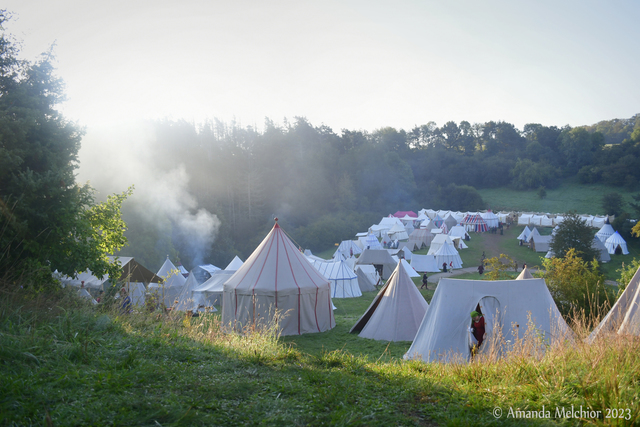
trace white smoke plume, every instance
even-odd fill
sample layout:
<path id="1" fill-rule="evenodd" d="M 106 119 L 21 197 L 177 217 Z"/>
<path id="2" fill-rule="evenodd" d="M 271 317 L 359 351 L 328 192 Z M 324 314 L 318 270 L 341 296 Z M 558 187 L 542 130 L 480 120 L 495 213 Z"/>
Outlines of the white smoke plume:
<path id="1" fill-rule="evenodd" d="M 136 123 L 125 126 L 120 125 L 117 129 L 89 129 L 82 142 L 78 182 L 88 181 L 97 190 L 99 198 L 105 198 L 107 194 L 123 191 L 131 185 L 136 187 L 130 200 L 142 216 L 160 228 L 167 226 L 166 219 L 170 220 L 174 239 L 185 243 L 187 253 L 196 265 L 204 262 L 203 257 L 214 242 L 220 223 L 217 216 L 198 206 L 195 197 L 188 192 L 189 177 L 180 159 L 184 153 L 176 153 L 176 162 L 168 170 L 157 167 L 153 153 L 157 148 L 153 131 L 149 124 Z"/>

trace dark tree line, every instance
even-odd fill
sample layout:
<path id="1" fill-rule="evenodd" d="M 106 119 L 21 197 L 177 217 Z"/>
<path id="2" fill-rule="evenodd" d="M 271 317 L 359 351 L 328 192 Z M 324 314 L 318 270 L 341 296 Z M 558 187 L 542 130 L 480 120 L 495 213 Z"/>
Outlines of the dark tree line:
<path id="1" fill-rule="evenodd" d="M 605 135 L 596 129 L 547 126 L 528 123 L 522 131 L 505 122 L 470 123 L 449 121 L 440 127 L 431 122 L 408 131 L 385 127 L 372 132 L 348 130 L 337 132 L 326 126 L 314 126 L 304 118 L 298 117 L 279 126 L 267 118 L 263 131 L 215 120 L 199 125 L 183 121 L 164 121 L 156 123 L 157 143 L 156 164 L 167 169 L 176 166 L 176 152 L 190 175 L 189 191 L 197 197 L 199 205 L 218 215 L 223 225 L 208 256 L 214 264 L 222 265 L 234 255 L 248 256 L 273 224 L 273 217 L 278 216 L 283 226 L 301 247 L 322 250 L 365 229 L 382 216 L 400 210 L 414 209 L 418 206 L 458 210 L 478 210 L 487 208 L 475 189 L 482 188 L 511 187 L 517 189 L 554 188 L 566 178 L 578 175 L 583 182 L 623 183 L 631 188 L 636 186 L 640 177 L 638 142 L 640 134 L 640 121 L 635 121 L 635 130 L 619 145 L 607 146 Z M 137 219 L 125 217 L 130 226 L 131 254 L 141 249 L 136 246 Z M 184 254 L 179 246 L 167 241 L 161 252 Z M 189 267 L 189 259 L 182 260 Z M 600 128 L 607 129 L 601 121 Z"/>

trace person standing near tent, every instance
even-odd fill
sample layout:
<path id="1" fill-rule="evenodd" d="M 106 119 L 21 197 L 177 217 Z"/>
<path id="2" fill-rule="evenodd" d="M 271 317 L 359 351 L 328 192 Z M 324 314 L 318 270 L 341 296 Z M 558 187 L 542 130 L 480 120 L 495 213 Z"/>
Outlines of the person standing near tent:
<path id="1" fill-rule="evenodd" d="M 472 325 L 470 331 L 475 341 L 472 347 L 472 356 L 476 354 L 483 341 L 486 336 L 485 327 L 485 322 L 484 317 L 480 313 L 476 311 L 472 311 L 470 314 L 472 319 Z"/>
<path id="2" fill-rule="evenodd" d="M 446 273 L 447 271 L 447 264 L 445 261 L 443 264 L 443 272 Z"/>
<path id="3" fill-rule="evenodd" d="M 126 314 L 130 313 L 131 311 L 131 299 L 127 292 L 126 288 L 122 287 L 120 291 L 121 296 L 123 299 L 121 305 L 121 311 Z"/>
<path id="4" fill-rule="evenodd" d="M 428 290 L 428 277 L 426 273 L 424 273 L 422 279 L 422 285 L 420 289 L 424 288 Z"/>
<path id="5" fill-rule="evenodd" d="M 479 275 L 482 275 L 484 271 L 484 267 L 483 264 L 480 264 L 478 268 Z"/>

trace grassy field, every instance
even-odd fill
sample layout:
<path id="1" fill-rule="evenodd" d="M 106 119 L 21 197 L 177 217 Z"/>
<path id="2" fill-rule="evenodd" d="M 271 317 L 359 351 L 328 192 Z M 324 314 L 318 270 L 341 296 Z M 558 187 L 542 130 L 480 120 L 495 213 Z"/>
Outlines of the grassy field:
<path id="1" fill-rule="evenodd" d="M 618 187 L 610 187 L 602 185 L 579 185 L 575 180 L 567 180 L 556 189 L 546 189 L 546 198 L 540 199 L 536 190 L 518 191 L 506 188 L 482 189 L 478 191 L 486 205 L 495 211 L 515 211 L 530 212 L 563 213 L 574 210 L 580 214 L 605 215 L 601 206 L 603 195 L 610 193 L 617 193 L 623 196 L 625 202 L 633 202 L 632 193 Z"/>
<path id="2" fill-rule="evenodd" d="M 373 342 L 347 332 L 374 296 L 335 301 L 337 327 L 327 332 L 279 339 L 272 333 L 251 333 L 243 336 L 223 333 L 215 315 L 188 319 L 183 316 L 173 318 L 157 314 L 137 313 L 123 316 L 107 308 L 86 306 L 71 298 L 49 295 L 34 299 L 18 294 L 3 293 L 0 305 L 0 425 L 123 425 L 127 426 L 284 425 L 406 426 L 561 425 L 636 425 L 640 420 L 638 381 L 640 377 L 640 341 L 621 338 L 588 346 L 579 340 L 532 357 L 528 352 L 514 352 L 504 359 L 466 365 L 408 362 L 400 359 L 410 343 Z M 581 408 L 600 412 L 600 418 L 592 419 L 587 416 L 567 417 L 568 410 Z M 547 411 L 542 418 L 530 418 L 533 412 Z"/>

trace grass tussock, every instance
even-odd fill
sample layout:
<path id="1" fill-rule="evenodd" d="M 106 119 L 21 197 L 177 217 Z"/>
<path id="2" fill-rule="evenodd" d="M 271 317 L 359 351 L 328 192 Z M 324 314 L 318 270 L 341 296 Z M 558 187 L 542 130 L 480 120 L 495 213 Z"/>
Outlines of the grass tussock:
<path id="1" fill-rule="evenodd" d="M 0 425 L 436 425 L 634 425 L 639 423 L 640 341 L 636 338 L 611 336 L 588 345 L 585 341 L 589 328 L 579 315 L 572 322 L 572 334 L 548 346 L 532 327 L 522 337 L 495 335 L 509 346 L 507 351 L 477 355 L 471 363 L 430 364 L 402 360 L 400 356 L 410 343 L 375 343 L 345 332 L 354 315 L 348 311 L 349 304 L 362 305 L 359 301 L 338 301 L 337 330 L 297 337 L 279 337 L 277 324 L 264 328 L 246 328 L 239 333 L 230 333 L 215 313 L 197 317 L 137 311 L 123 316 L 115 305 L 90 306 L 69 290 L 35 296 L 5 291 L 0 299 Z M 572 405 L 602 412 L 601 419 L 556 417 L 556 408 L 570 409 Z M 509 411 L 541 411 L 543 407 L 552 417 L 534 419 L 509 417 Z M 623 410 L 622 417 L 611 417 L 613 408 Z M 495 407 L 502 409 L 502 417 L 494 417 Z"/>

